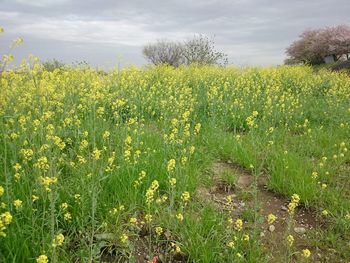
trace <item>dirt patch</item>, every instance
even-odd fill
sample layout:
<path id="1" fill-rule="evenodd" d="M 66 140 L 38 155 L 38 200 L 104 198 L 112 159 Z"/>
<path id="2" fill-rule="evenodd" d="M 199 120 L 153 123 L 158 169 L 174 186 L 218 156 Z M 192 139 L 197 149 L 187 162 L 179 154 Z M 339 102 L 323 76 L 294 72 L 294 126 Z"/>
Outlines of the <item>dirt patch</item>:
<path id="1" fill-rule="evenodd" d="M 164 240 L 164 236 L 160 236 L 157 243 L 152 242 L 150 247 L 148 237 L 135 237 L 130 239 L 133 245 L 133 251 L 129 251 L 124 248 L 126 247 L 121 247 L 114 244 L 111 244 L 101 247 L 100 251 L 101 255 L 100 258 L 101 262 L 110 263 L 118 262 L 129 263 L 131 258 L 133 262 L 142 263 L 146 263 L 150 262 L 155 263 L 180 263 L 187 262 L 188 256 L 182 252 L 176 252 L 171 242 Z M 149 255 L 150 248 L 152 252 L 152 255 Z"/>
<path id="2" fill-rule="evenodd" d="M 267 252 L 271 254 L 271 262 L 281 262 L 286 250 L 286 240 L 289 217 L 287 206 L 289 201 L 286 197 L 277 194 L 267 190 L 266 185 L 267 179 L 264 174 L 256 178 L 247 170 L 236 164 L 229 162 L 217 161 L 212 165 L 213 186 L 209 187 L 202 187 L 198 189 L 197 194 L 201 199 L 211 201 L 218 210 L 226 210 L 230 211 L 233 217 L 240 217 L 245 209 L 254 209 L 257 205 L 260 216 L 265 219 L 260 226 L 262 244 L 267 248 Z M 295 212 L 290 228 L 290 233 L 294 236 L 295 242 L 294 247 L 300 250 L 311 246 L 308 242 L 308 233 L 321 225 L 313 211 L 302 207 L 298 207 Z M 254 198 L 246 199 L 242 199 L 245 193 L 251 193 L 253 188 L 254 181 L 256 181 L 257 197 L 257 204 Z M 269 229 L 266 218 L 270 214 L 276 215 L 277 219 Z M 222 180 L 222 174 L 225 174 L 225 179 L 231 175 L 235 183 L 225 187 L 226 182 Z M 232 202 L 227 202 L 230 195 L 232 198 Z M 318 253 L 311 253 L 314 257 Z"/>

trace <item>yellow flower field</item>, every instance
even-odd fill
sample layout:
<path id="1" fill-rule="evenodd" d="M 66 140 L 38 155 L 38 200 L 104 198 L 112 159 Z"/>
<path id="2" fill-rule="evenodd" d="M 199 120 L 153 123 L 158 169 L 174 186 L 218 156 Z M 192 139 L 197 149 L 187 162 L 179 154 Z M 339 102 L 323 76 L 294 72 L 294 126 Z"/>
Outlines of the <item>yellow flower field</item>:
<path id="1" fill-rule="evenodd" d="M 168 67 L 131 68 L 105 73 L 87 67 L 58 69 L 50 72 L 34 59 L 16 69 L 2 72 L 0 79 L 0 262 L 270 262 L 274 259 L 278 262 L 346 262 L 350 257 L 348 246 L 350 239 L 350 157 L 348 148 L 350 143 L 350 78 L 345 74 L 313 69 L 305 66 L 266 68 L 185 67 L 176 69 Z M 219 161 L 244 173 L 251 182 L 243 187 L 239 187 L 241 174 L 228 172 L 216 174 L 212 165 Z M 298 215 L 301 210 L 307 212 L 316 223 L 301 236 L 293 229 L 299 224 Z M 275 196 L 285 204 L 286 212 L 264 203 L 260 191 Z M 280 237 L 277 248 L 266 242 Z"/>

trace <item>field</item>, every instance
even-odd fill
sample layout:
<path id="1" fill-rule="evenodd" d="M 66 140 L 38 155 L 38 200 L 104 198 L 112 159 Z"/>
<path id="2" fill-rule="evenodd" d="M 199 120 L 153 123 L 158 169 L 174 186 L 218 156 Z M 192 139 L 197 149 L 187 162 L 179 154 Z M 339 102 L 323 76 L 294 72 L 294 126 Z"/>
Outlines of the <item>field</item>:
<path id="1" fill-rule="evenodd" d="M 24 65 L 16 71 L 4 71 L 0 78 L 0 237 L 0 262 L 279 262 L 350 262 L 350 153 L 350 79 L 348 75 L 322 70 L 316 72 L 310 67 L 249 68 L 245 69 L 195 66 L 175 69 L 167 67 L 132 68 L 106 73 L 87 68 L 70 68 L 47 71 L 36 62 L 30 70 Z"/>

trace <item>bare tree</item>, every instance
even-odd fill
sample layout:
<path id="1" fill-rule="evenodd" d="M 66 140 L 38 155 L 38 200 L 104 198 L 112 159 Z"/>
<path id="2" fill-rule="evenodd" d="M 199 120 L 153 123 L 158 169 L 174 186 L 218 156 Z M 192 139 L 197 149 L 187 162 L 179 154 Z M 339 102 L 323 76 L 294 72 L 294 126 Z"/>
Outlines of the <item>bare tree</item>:
<path id="1" fill-rule="evenodd" d="M 156 65 L 163 64 L 167 64 L 172 66 L 177 67 L 184 63 L 183 56 L 183 45 L 180 43 L 167 41 L 165 40 L 159 40 L 154 44 L 150 44 L 144 47 L 143 49 L 143 53 L 146 59 L 150 62 Z"/>
<path id="2" fill-rule="evenodd" d="M 187 64 L 197 63 L 198 64 L 222 64 L 224 65 L 228 63 L 227 55 L 220 51 L 216 50 L 214 41 L 203 35 L 198 35 L 193 38 L 189 40 L 184 43 L 184 56 Z"/>
<path id="3" fill-rule="evenodd" d="M 172 66 L 177 67 L 181 65 L 187 65 L 195 63 L 203 65 L 212 64 L 220 64 L 224 65 L 227 64 L 227 55 L 215 49 L 214 41 L 203 35 L 198 35 L 193 38 L 186 41 L 182 43 L 178 42 L 173 42 L 164 40 L 160 40 L 153 44 L 146 45 L 143 49 L 143 53 L 146 59 L 150 62 L 156 65 L 161 64 L 167 64 Z"/>

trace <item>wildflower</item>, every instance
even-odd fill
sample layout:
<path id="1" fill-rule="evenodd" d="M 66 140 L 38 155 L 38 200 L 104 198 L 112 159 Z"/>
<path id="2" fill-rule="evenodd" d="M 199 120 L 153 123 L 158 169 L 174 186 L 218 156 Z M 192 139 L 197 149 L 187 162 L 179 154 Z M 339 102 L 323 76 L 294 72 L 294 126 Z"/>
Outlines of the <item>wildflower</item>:
<path id="1" fill-rule="evenodd" d="M 274 223 L 277 218 L 275 215 L 271 214 L 270 213 L 267 217 L 268 224 L 270 225 Z"/>
<path id="2" fill-rule="evenodd" d="M 5 237 L 6 235 L 7 234 L 3 231 L 5 230 L 7 225 L 9 225 L 12 221 L 12 214 L 11 216 L 10 212 L 5 212 L 0 215 L 0 237 Z"/>
<path id="3" fill-rule="evenodd" d="M 190 154 L 192 155 L 195 151 L 195 146 L 191 146 L 190 149 Z"/>
<path id="4" fill-rule="evenodd" d="M 96 111 L 99 116 L 102 116 L 103 115 L 105 111 L 104 107 L 98 107 Z"/>
<path id="5" fill-rule="evenodd" d="M 36 262 L 39 263 L 48 263 L 49 261 L 47 256 L 45 255 L 40 255 L 37 259 L 36 257 Z"/>
<path id="6" fill-rule="evenodd" d="M 87 140 L 85 140 L 85 139 L 81 141 L 79 148 L 81 150 L 85 149 L 88 145 L 89 144 Z"/>
<path id="7" fill-rule="evenodd" d="M 65 238 L 63 234 L 59 233 L 61 234 L 59 234 L 53 239 L 52 243 L 52 247 L 54 247 L 54 248 L 62 245 L 64 241 Z"/>
<path id="8" fill-rule="evenodd" d="M 67 211 L 64 215 L 64 220 L 66 221 L 70 221 L 72 218 L 71 214 L 68 212 Z"/>
<path id="9" fill-rule="evenodd" d="M 346 221 L 347 220 L 350 220 L 350 213 L 347 213 L 345 216 Z"/>
<path id="10" fill-rule="evenodd" d="M 292 197 L 292 202 L 297 203 L 297 205 L 300 201 L 300 199 L 299 195 L 295 194 L 293 194 Z"/>
<path id="11" fill-rule="evenodd" d="M 243 237 L 243 241 L 247 241 L 246 242 L 250 240 L 250 236 L 248 234 L 244 234 Z"/>
<path id="12" fill-rule="evenodd" d="M 172 248 L 173 246 L 173 251 L 177 253 L 180 253 L 181 252 L 181 248 L 176 244 L 172 242 L 171 243 Z"/>
<path id="13" fill-rule="evenodd" d="M 302 252 L 302 256 L 305 258 L 309 258 L 311 255 L 311 253 L 309 249 L 303 249 Z"/>
<path id="14" fill-rule="evenodd" d="M 21 170 L 22 166 L 18 163 L 16 163 L 13 167 L 15 171 L 15 172 L 19 172 Z"/>
<path id="15" fill-rule="evenodd" d="M 35 195 L 32 195 L 32 201 L 33 203 L 38 200 L 39 200 L 39 197 Z"/>
<path id="16" fill-rule="evenodd" d="M 109 138 L 110 134 L 110 132 L 109 131 L 105 131 L 103 135 L 103 139 L 106 140 Z"/>
<path id="17" fill-rule="evenodd" d="M 22 200 L 16 199 L 13 203 L 16 209 L 17 210 L 21 208 L 22 207 L 22 203 L 24 202 L 20 201 Z"/>
<path id="18" fill-rule="evenodd" d="M 226 204 L 228 205 L 232 204 L 233 200 L 233 196 L 232 195 L 228 195 L 226 198 Z"/>
<path id="19" fill-rule="evenodd" d="M 132 216 L 129 220 L 130 223 L 134 225 L 138 224 L 137 223 L 137 218 L 133 217 Z"/>
<path id="20" fill-rule="evenodd" d="M 121 243 L 123 243 L 123 244 L 127 242 L 128 241 L 128 237 L 125 233 L 121 235 L 120 238 Z"/>
<path id="21" fill-rule="evenodd" d="M 34 166 L 44 171 L 47 171 L 48 170 L 50 166 L 49 166 L 47 157 L 43 156 L 39 158 L 37 162 L 37 163 L 34 164 Z"/>
<path id="22" fill-rule="evenodd" d="M 51 185 L 52 185 L 56 184 L 58 181 L 57 177 L 47 177 L 49 176 L 41 177 L 43 176 L 39 177 L 40 182 L 44 187 L 47 192 L 51 192 L 51 187 L 50 189 Z"/>
<path id="23" fill-rule="evenodd" d="M 184 217 L 182 213 L 178 213 L 176 216 L 176 217 L 179 221 L 183 221 Z"/>
<path id="24" fill-rule="evenodd" d="M 291 214 L 293 214 L 295 210 L 295 209 L 298 205 L 300 201 L 300 199 L 299 195 L 295 194 L 293 194 L 291 200 L 291 201 L 288 205 L 288 212 Z"/>
<path id="25" fill-rule="evenodd" d="M 18 134 L 14 132 L 13 132 L 9 135 L 12 140 L 14 140 L 18 138 Z"/>
<path id="26" fill-rule="evenodd" d="M 65 142 L 63 142 L 61 138 L 57 136 L 53 136 L 52 139 L 55 145 L 61 150 L 63 150 L 66 146 Z"/>
<path id="27" fill-rule="evenodd" d="M 81 195 L 79 194 L 75 194 L 74 196 L 75 202 L 79 203 L 81 199 Z"/>
<path id="28" fill-rule="evenodd" d="M 170 177 L 169 182 L 172 187 L 175 187 L 177 181 L 176 178 L 171 178 Z"/>
<path id="29" fill-rule="evenodd" d="M 81 164 L 85 164 L 87 162 L 85 158 L 83 156 L 79 155 L 77 155 L 78 162 Z"/>
<path id="30" fill-rule="evenodd" d="M 146 197 L 146 203 L 149 204 L 153 201 L 154 197 L 154 194 L 159 187 L 159 184 L 157 180 L 154 180 L 151 185 L 150 188 L 148 188 L 145 195 Z"/>
<path id="31" fill-rule="evenodd" d="M 163 231 L 162 227 L 158 226 L 159 227 L 156 227 L 155 231 L 158 236 L 160 236 L 163 232 Z"/>
<path id="32" fill-rule="evenodd" d="M 145 216 L 145 220 L 148 224 L 149 223 L 153 220 L 153 218 L 151 214 L 146 214 Z"/>
<path id="33" fill-rule="evenodd" d="M 174 170 L 176 163 L 175 159 L 172 159 L 168 161 L 167 166 L 167 170 L 168 172 L 172 172 Z"/>
<path id="34" fill-rule="evenodd" d="M 201 127 L 201 123 L 197 123 L 195 126 L 195 133 L 198 134 L 199 134 Z"/>
<path id="35" fill-rule="evenodd" d="M 239 218 L 235 221 L 235 225 L 234 226 L 237 231 L 241 231 L 243 227 L 243 223 L 242 219 L 239 219 Z"/>
<path id="36" fill-rule="evenodd" d="M 95 160 L 99 160 L 101 156 L 102 151 L 97 149 L 98 148 L 94 148 L 93 152 L 92 153 L 92 158 Z"/>
<path id="37" fill-rule="evenodd" d="M 0 184 L 0 197 L 3 195 L 5 190 L 4 189 Z"/>
<path id="38" fill-rule="evenodd" d="M 32 159 L 33 155 L 33 150 L 31 149 L 21 149 L 20 152 L 22 155 L 25 161 L 30 161 Z"/>
<path id="39" fill-rule="evenodd" d="M 323 210 L 322 213 L 323 216 L 328 216 L 329 212 L 327 210 Z"/>
<path id="40" fill-rule="evenodd" d="M 189 192 L 186 191 L 182 193 L 181 198 L 183 202 L 187 203 L 189 201 L 190 197 L 190 196 Z"/>
<path id="41" fill-rule="evenodd" d="M 66 210 L 68 208 L 68 204 L 65 202 L 61 204 L 60 207 L 62 210 Z"/>
<path id="42" fill-rule="evenodd" d="M 231 241 L 227 243 L 227 246 L 232 249 L 236 248 L 235 247 L 235 242 L 233 241 Z"/>
<path id="43" fill-rule="evenodd" d="M 294 237 L 292 235 L 288 235 L 287 238 L 288 245 L 291 247 L 293 245 L 294 241 Z"/>
<path id="44" fill-rule="evenodd" d="M 312 176 L 311 174 L 312 179 L 314 179 L 314 180 L 318 177 L 318 173 L 316 172 L 312 172 Z"/>
<path id="45" fill-rule="evenodd" d="M 10 212 L 5 212 L 1 214 L 0 217 L 0 218 L 5 225 L 9 225 L 12 221 L 12 214 L 11 216 Z"/>

